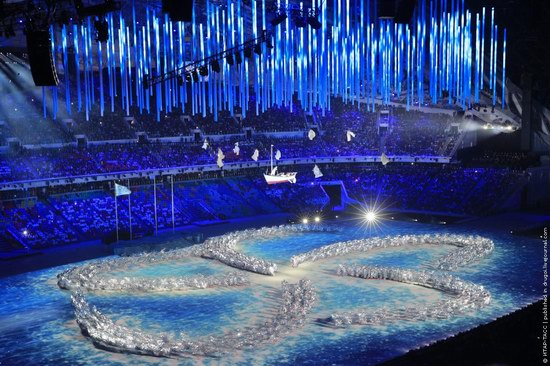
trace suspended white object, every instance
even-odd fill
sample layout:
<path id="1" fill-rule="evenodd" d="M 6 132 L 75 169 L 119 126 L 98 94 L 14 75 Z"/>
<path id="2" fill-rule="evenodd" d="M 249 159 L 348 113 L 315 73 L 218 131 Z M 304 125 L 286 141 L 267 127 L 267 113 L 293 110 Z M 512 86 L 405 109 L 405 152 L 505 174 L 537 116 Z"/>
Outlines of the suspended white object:
<path id="1" fill-rule="evenodd" d="M 388 164 L 390 161 L 390 160 L 386 155 L 385 153 L 382 153 L 381 158 L 380 157 L 381 162 L 384 166 Z"/>
<path id="2" fill-rule="evenodd" d="M 313 171 L 315 178 L 318 178 L 323 177 L 323 174 L 320 169 L 316 164 L 313 169 Z"/>
<path id="3" fill-rule="evenodd" d="M 296 183 L 296 178 L 297 172 L 283 173 L 277 173 L 277 167 L 273 165 L 273 145 L 271 145 L 270 158 L 270 169 L 269 174 L 264 174 L 264 178 L 269 185 L 273 184 L 282 183 L 288 182 L 293 184 Z"/>
<path id="4" fill-rule="evenodd" d="M 281 159 L 282 155 L 280 151 L 281 150 L 277 150 L 275 156 L 275 158 L 277 161 Z"/>
<path id="5" fill-rule="evenodd" d="M 312 129 L 310 129 L 308 133 L 308 136 L 309 140 L 313 140 L 316 136 L 316 134 L 314 130 Z"/>
<path id="6" fill-rule="evenodd" d="M 217 157 L 217 164 L 219 168 L 222 168 L 224 165 L 223 160 L 225 157 L 221 148 L 218 148 Z"/>
<path id="7" fill-rule="evenodd" d="M 252 158 L 254 161 L 258 161 L 259 155 L 259 150 L 257 149 L 255 149 L 254 154 L 253 152 Z"/>
<path id="8" fill-rule="evenodd" d="M 355 138 L 355 133 L 349 130 L 348 130 L 346 134 L 347 136 L 347 142 L 349 142 L 353 139 L 351 138 Z"/>
<path id="9" fill-rule="evenodd" d="M 225 156 L 222 151 L 221 148 L 218 148 L 218 152 L 217 153 L 218 159 L 222 159 L 222 161 L 225 157 Z"/>
<path id="10" fill-rule="evenodd" d="M 208 150 L 209 145 L 208 141 L 209 140 L 205 139 L 203 145 L 202 144 L 202 149 L 206 150 L 207 148 Z"/>
<path id="11" fill-rule="evenodd" d="M 240 143 L 236 142 L 233 151 L 237 156 L 240 154 L 240 149 L 239 144 Z"/>

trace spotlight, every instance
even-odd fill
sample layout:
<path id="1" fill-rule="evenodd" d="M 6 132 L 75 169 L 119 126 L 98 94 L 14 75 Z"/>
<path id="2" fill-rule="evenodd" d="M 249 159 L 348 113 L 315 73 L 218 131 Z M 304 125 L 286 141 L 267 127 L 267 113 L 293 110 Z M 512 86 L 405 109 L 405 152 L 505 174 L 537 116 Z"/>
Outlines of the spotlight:
<path id="1" fill-rule="evenodd" d="M 320 222 L 320 217 L 318 216 L 317 215 L 314 219 L 315 222 L 318 223 Z"/>
<path id="2" fill-rule="evenodd" d="M 377 218 L 375 212 L 371 211 L 368 211 L 365 215 L 365 219 L 368 223 L 372 223 L 377 220 L 375 219 Z"/>
<path id="3" fill-rule="evenodd" d="M 27 229 L 24 229 L 22 233 L 25 237 L 26 235 L 27 237 L 28 233 Z"/>
<path id="4" fill-rule="evenodd" d="M 251 47 L 248 47 L 244 49 L 244 56 L 249 59 L 252 58 L 253 54 L 253 51 Z"/>
<path id="5" fill-rule="evenodd" d="M 232 54 L 229 54 L 226 56 L 226 60 L 229 65 L 234 65 L 234 61 L 233 56 Z"/>
<path id="6" fill-rule="evenodd" d="M 306 218 L 305 217 L 302 221 L 303 224 L 308 224 L 309 220 Z"/>
<path id="7" fill-rule="evenodd" d="M 185 80 L 189 82 L 193 81 L 192 80 L 192 76 L 190 72 L 187 72 L 185 75 Z"/>
<path id="8" fill-rule="evenodd" d="M 221 70 L 220 65 L 218 60 L 213 60 L 211 63 L 212 70 L 215 72 L 219 73 Z"/>
<path id="9" fill-rule="evenodd" d="M 271 21 L 272 26 L 274 27 L 282 23 L 287 17 L 287 15 L 285 11 L 281 12 L 272 20 Z"/>
<path id="10" fill-rule="evenodd" d="M 261 55 L 262 53 L 262 48 L 260 43 L 257 43 L 254 47 L 254 53 L 258 54 L 256 55 Z"/>
<path id="11" fill-rule="evenodd" d="M 307 22 L 313 29 L 318 30 L 320 29 L 322 25 L 320 21 L 314 16 L 308 16 L 307 21 Z"/>
<path id="12" fill-rule="evenodd" d="M 236 51 L 238 52 L 235 52 L 235 60 L 237 64 L 241 64 L 242 63 L 242 59 L 240 51 Z"/>
<path id="13" fill-rule="evenodd" d="M 201 76 L 208 76 L 208 69 L 207 65 L 204 65 L 199 68 L 199 72 Z"/>
<path id="14" fill-rule="evenodd" d="M 184 83 L 184 81 L 182 75 L 178 75 L 177 78 L 177 80 L 178 86 L 182 86 Z"/>
<path id="15" fill-rule="evenodd" d="M 194 71 L 193 69 L 192 76 L 194 82 L 198 82 L 199 80 L 199 76 L 196 69 Z"/>

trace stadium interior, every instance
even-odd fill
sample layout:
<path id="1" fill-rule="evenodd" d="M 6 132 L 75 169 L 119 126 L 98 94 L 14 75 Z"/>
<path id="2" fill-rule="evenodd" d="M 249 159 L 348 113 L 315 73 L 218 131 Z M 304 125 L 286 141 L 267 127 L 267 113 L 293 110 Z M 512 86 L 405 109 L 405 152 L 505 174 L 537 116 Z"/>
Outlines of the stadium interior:
<path id="1" fill-rule="evenodd" d="M 101 364 L 220 364 L 319 365 L 323 364 L 392 365 L 536 364 L 547 361 L 540 325 L 546 310 L 546 251 L 550 209 L 550 48 L 548 44 L 550 5 L 547 1 L 437 0 L 314 0 L 310 1 L 242 0 L 0 0 L 0 365 Z M 448 241 L 460 249 L 427 248 Z M 512 334 L 506 342 L 498 344 L 502 333 Z M 343 306 L 341 314 L 328 306 Z"/>

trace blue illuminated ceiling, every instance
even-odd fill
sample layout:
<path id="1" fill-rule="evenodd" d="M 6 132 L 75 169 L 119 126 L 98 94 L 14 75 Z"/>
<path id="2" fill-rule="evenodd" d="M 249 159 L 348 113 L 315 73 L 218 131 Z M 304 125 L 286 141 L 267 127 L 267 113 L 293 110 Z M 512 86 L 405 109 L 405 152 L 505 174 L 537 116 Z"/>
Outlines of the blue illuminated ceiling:
<path id="1" fill-rule="evenodd" d="M 125 51 L 120 55 L 119 16 L 110 17 L 116 42 L 102 45 L 101 65 L 109 70 L 109 81 L 105 81 L 104 88 L 87 101 L 90 107 L 99 105 L 102 113 L 109 108 L 110 101 L 119 98 L 116 102 L 125 108 L 136 107 L 143 111 L 158 115 L 181 107 L 182 103 L 190 105 L 194 113 L 215 115 L 220 110 L 251 112 L 262 111 L 274 104 L 289 104 L 295 94 L 307 110 L 317 106 L 323 109 L 330 108 L 329 97 L 335 94 L 351 102 L 361 102 L 366 109 L 372 107 L 373 98 L 380 98 L 387 102 L 396 97 L 408 105 L 415 103 L 441 103 L 444 96 L 451 102 L 467 106 L 477 101 L 483 85 L 495 104 L 502 104 L 503 26 L 498 27 L 496 58 L 491 56 L 490 9 L 486 9 L 485 37 L 485 59 L 476 46 L 480 42 L 475 13 L 468 14 L 466 2 L 463 12 L 461 3 L 449 1 L 446 10 L 441 1 L 435 1 L 431 10 L 429 1 L 424 1 L 424 14 L 409 26 L 374 21 L 374 1 L 326 1 L 322 3 L 322 30 L 314 31 L 309 27 L 297 29 L 290 17 L 273 30 L 274 49 L 270 51 L 264 46 L 262 59 L 244 60 L 242 66 L 229 67 L 223 61 L 221 74 L 211 74 L 181 88 L 175 79 L 153 87 L 146 93 L 142 92 L 145 75 L 158 75 L 231 47 L 258 35 L 261 30 L 272 28 L 269 22 L 274 17 L 274 9 L 263 9 L 263 1 L 195 1 L 196 24 L 170 25 L 172 38 L 164 39 L 164 19 L 160 15 L 160 1 L 135 1 L 136 18 L 134 26 L 132 1 L 123 2 L 123 10 L 128 37 L 122 37 Z M 93 39 L 93 29 L 77 26 L 81 72 L 87 62 L 90 73 L 99 66 L 98 45 Z M 73 30 L 71 26 L 67 30 L 67 49 L 63 50 L 60 27 L 56 32 L 55 49 L 58 55 L 60 74 L 64 75 L 63 53 L 75 51 Z M 63 99 L 76 101 L 74 87 L 84 96 L 87 85 L 74 85 L 61 93 Z M 159 26 L 159 39 L 144 37 L 142 27 L 148 18 L 151 25 L 150 34 L 155 34 L 154 25 Z M 126 91 L 114 92 L 126 77 L 128 82 Z M 255 111 L 247 111 L 250 96 L 256 101 Z M 180 56 L 179 39 L 185 39 L 185 47 Z M 438 39 L 432 43 L 430 35 L 437 33 Z M 447 19 L 441 18 L 441 9 L 446 11 Z M 450 29 L 458 25 L 460 30 L 455 33 Z M 84 60 L 85 42 L 89 47 Z M 134 33 L 139 47 L 134 47 Z M 86 109 L 86 103 L 79 104 L 81 109 Z M 432 23 L 430 13 L 437 16 Z M 68 83 L 76 83 L 74 76 Z M 123 58 L 126 67 L 120 67 Z"/>

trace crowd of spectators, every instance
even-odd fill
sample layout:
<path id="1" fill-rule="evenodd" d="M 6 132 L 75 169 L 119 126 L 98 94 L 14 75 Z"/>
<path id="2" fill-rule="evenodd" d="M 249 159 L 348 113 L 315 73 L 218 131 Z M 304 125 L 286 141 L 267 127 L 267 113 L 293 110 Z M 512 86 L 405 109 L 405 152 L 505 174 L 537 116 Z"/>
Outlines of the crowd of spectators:
<path id="1" fill-rule="evenodd" d="M 331 102 L 331 110 L 307 116 L 297 101 L 290 105 L 274 107 L 256 116 L 254 101 L 245 118 L 241 119 L 222 112 L 216 122 L 211 115 L 184 118 L 180 115 L 165 115 L 159 123 L 152 118 L 138 115 L 132 120 L 116 114 L 106 118 L 66 125 L 52 121 L 45 121 L 34 129 L 29 127 L 29 122 L 16 126 L 11 122 L 0 125 L 1 138 L 5 140 L 12 135 L 21 136 L 24 143 L 64 142 L 79 134 L 85 134 L 90 141 L 105 140 L 109 142 L 90 143 L 86 146 L 73 146 L 9 149 L 0 155 L 0 182 L 66 177 L 197 165 L 216 164 L 218 148 L 225 154 L 224 163 L 252 161 L 254 151 L 259 150 L 258 160 L 269 160 L 271 145 L 282 154 L 282 159 L 371 155 L 379 156 L 383 151 L 388 155 L 437 156 L 457 136 L 450 127 L 453 120 L 445 115 L 407 112 L 399 108 L 391 108 L 387 131 L 380 132 L 380 110 L 369 112 L 366 107 L 348 104 L 334 98 Z M 466 168 L 458 166 L 422 166 L 391 163 L 387 166 L 371 165 L 358 169 L 354 167 L 322 166 L 323 179 L 342 181 L 351 197 L 359 201 L 382 201 L 396 209 L 417 210 L 464 214 L 487 213 L 522 181 L 521 173 L 499 168 Z M 318 209 L 327 203 L 327 197 L 316 183 L 310 166 L 298 170 L 298 183 L 268 186 L 259 172 L 253 177 L 232 177 L 220 179 L 217 172 L 174 184 L 174 206 L 169 183 L 163 181 L 156 186 L 157 220 L 159 230 L 205 221 L 213 221 L 282 211 L 300 212 L 305 209 Z M 111 190 L 95 187 L 86 189 L 74 188 L 72 193 L 55 192 L 47 196 L 2 200 L 2 218 L 26 244 L 32 247 L 49 246 L 96 239 L 112 234 L 115 225 L 114 200 Z M 119 197 L 119 230 L 128 231 L 130 226 L 129 206 L 132 210 L 132 228 L 135 233 L 151 233 L 155 228 L 154 192 L 151 181 L 134 183 L 131 197 Z M 204 138 L 175 142 L 112 142 L 123 139 L 136 139 L 137 132 L 145 131 L 150 138 L 188 136 L 197 127 L 207 135 L 226 135 L 204 144 Z M 317 136 L 312 141 L 308 137 L 308 129 L 317 123 Z M 494 161 L 509 159 L 508 155 L 494 156 L 488 158 Z M 251 137 L 242 132 L 247 126 L 254 129 Z M 352 131 L 356 137 L 348 141 L 346 131 Z M 294 132 L 286 134 L 260 133 L 281 131 Z M 227 176 L 244 173 L 226 171 Z M 233 151 L 238 142 L 239 154 Z"/>
<path id="2" fill-rule="evenodd" d="M 306 119 L 305 114 L 298 101 L 293 101 L 292 106 L 286 105 L 274 106 L 263 112 L 261 112 L 256 115 L 256 106 L 255 101 L 251 101 L 246 116 L 242 121 L 243 127 L 250 127 L 258 131 L 270 132 L 287 131 L 300 131 L 306 129 Z"/>
<path id="3" fill-rule="evenodd" d="M 387 154 L 396 155 L 401 155 L 413 150 L 417 156 L 427 155 L 430 156 L 438 155 L 445 146 L 446 139 L 451 136 L 450 127 L 453 118 L 444 114 L 428 114 L 417 111 L 407 111 L 403 108 L 394 108 L 390 126 L 385 145 Z"/>
<path id="4" fill-rule="evenodd" d="M 380 138 L 377 125 L 378 113 L 367 111 L 365 105 L 359 106 L 345 103 L 336 98 L 332 100 L 331 111 L 325 111 L 324 117 L 319 111 L 317 115 L 322 129 L 326 138 L 331 143 L 327 145 L 327 153 L 331 156 L 368 155 L 377 154 L 380 152 Z M 347 142 L 347 130 L 352 132 L 357 136 L 350 141 Z"/>
<path id="5" fill-rule="evenodd" d="M 314 140 L 308 139 L 306 129 L 300 135 L 286 136 L 279 136 L 256 134 L 249 138 L 242 135 L 209 142 L 207 147 L 203 148 L 204 141 L 195 142 L 101 143 L 90 144 L 86 147 L 68 146 L 12 150 L 0 155 L 0 181 L 14 181 L 78 176 L 95 174 L 196 165 L 216 164 L 218 147 L 222 149 L 226 163 L 252 161 L 252 156 L 255 150 L 259 150 L 259 160 L 268 160 L 270 156 L 270 147 L 281 151 L 283 158 L 298 158 L 378 155 L 383 152 L 376 122 L 372 122 L 372 116 L 363 120 L 363 114 L 345 109 L 343 113 L 344 119 L 336 123 L 327 121 L 323 122 L 324 129 L 319 132 Z M 409 122 L 395 122 L 395 128 L 385 137 L 386 155 L 437 156 L 448 137 L 444 125 L 407 121 Z M 352 131 L 357 136 L 347 141 L 347 130 Z M 234 153 L 235 143 L 239 143 L 239 154 Z"/>
<path id="6" fill-rule="evenodd" d="M 249 161 L 254 150 L 258 149 L 262 157 L 268 158 L 270 144 L 274 145 L 287 157 L 325 157 L 371 155 L 378 155 L 384 152 L 388 155 L 439 155 L 454 137 L 449 128 L 451 120 L 448 116 L 428 114 L 412 111 L 407 112 L 402 108 L 392 108 L 389 128 L 385 134 L 379 131 L 378 117 L 379 111 L 369 112 L 364 105 L 359 106 L 343 102 L 337 98 L 332 98 L 330 111 L 314 110 L 314 115 L 309 117 L 309 124 L 318 123 L 319 129 L 315 140 L 309 141 L 307 135 L 309 128 L 306 116 L 297 100 L 290 106 L 276 106 L 256 116 L 253 100 L 246 118 L 239 120 L 225 111 L 220 113 L 216 122 L 210 113 L 205 117 L 198 115 L 183 117 L 174 113 L 162 116 L 161 122 L 156 122 L 153 117 L 138 114 L 132 119 L 127 119 L 120 113 L 107 113 L 105 117 L 95 116 L 89 121 L 62 123 L 53 121 L 14 123 L 4 123 L 0 128 L 2 138 L 6 139 L 11 135 L 19 137 L 23 143 L 54 142 L 61 143 L 73 140 L 75 135 L 85 135 L 89 141 L 104 141 L 84 148 L 64 147 L 23 148 L 0 156 L 0 181 L 24 180 L 156 168 L 194 164 L 215 164 L 217 148 L 221 148 L 228 157 L 226 161 Z M 181 142 L 139 144 L 133 143 L 111 143 L 115 140 L 136 140 L 138 132 L 145 131 L 149 138 L 190 136 L 196 127 L 206 134 L 227 135 L 225 142 L 211 144 L 207 150 L 200 149 L 201 143 Z M 275 138 L 265 133 L 271 131 L 301 132 L 303 136 L 291 138 L 282 136 Z M 243 152 L 237 156 L 231 153 L 236 142 L 240 144 Z M 245 138 L 244 127 L 252 127 L 254 131 L 252 138 Z M 356 137 L 347 141 L 347 131 L 353 132 Z"/>
<path id="7" fill-rule="evenodd" d="M 213 114 L 207 114 L 205 118 L 200 114 L 192 116 L 192 123 L 194 127 L 202 130 L 205 134 L 210 135 L 220 135 L 237 134 L 242 133 L 242 125 L 235 117 L 231 116 L 228 111 L 220 111 L 218 114 L 218 120 L 215 122 Z"/>
<path id="8" fill-rule="evenodd" d="M 33 197 L 28 199 L 8 202 L 2 202 L 2 216 L 11 223 L 20 240 L 22 240 L 30 247 L 36 248 L 66 244 L 77 242 L 79 238 L 71 223 L 66 221 L 53 210 L 51 206 Z"/>
<path id="9" fill-rule="evenodd" d="M 378 202 L 387 209 L 433 212 L 469 215 L 486 214 L 498 209 L 499 205 L 525 180 L 523 173 L 505 168 L 466 168 L 448 165 L 422 165 L 395 164 L 384 167 L 379 165 L 355 166 L 321 166 L 324 177 L 316 181 L 309 165 L 298 169 L 298 184 L 267 185 L 260 172 L 250 176 L 182 181 L 177 180 L 174 184 L 174 204 L 172 208 L 171 183 L 167 179 L 156 183 L 157 221 L 159 230 L 200 222 L 222 220 L 284 211 L 299 213 L 320 210 L 329 200 L 319 185 L 319 181 L 342 181 L 350 198 L 365 203 Z M 113 234 L 115 229 L 115 204 L 112 189 L 87 189 L 76 192 L 36 196 L 2 201 L 1 212 L 2 220 L 30 247 L 39 247 L 73 243 L 77 241 L 101 239 Z M 153 233 L 155 227 L 154 202 L 155 189 L 150 181 L 143 181 L 131 186 L 132 195 L 117 198 L 119 229 L 128 232 L 130 225 L 129 206 L 132 213 L 132 229 L 135 236 Z M 174 211 L 174 224 L 171 220 Z"/>
<path id="10" fill-rule="evenodd" d="M 496 151 L 486 150 L 481 152 L 477 151 L 469 157 L 465 157 L 469 164 L 477 166 L 486 166 L 491 167 L 496 166 L 511 167 L 521 169 L 537 163 L 537 157 L 526 152 L 520 152 Z"/>
<path id="11" fill-rule="evenodd" d="M 113 113 L 109 111 L 104 114 L 104 116 L 95 115 L 88 121 L 85 120 L 85 116 L 81 113 L 77 114 L 72 123 L 67 125 L 68 131 L 73 135 L 84 135 L 91 141 L 122 140 L 135 138 L 135 132 L 130 124 L 125 120 L 123 112 Z"/>
<path id="12" fill-rule="evenodd" d="M 417 166 L 398 165 L 387 167 L 383 170 L 377 169 L 367 170 L 363 174 L 347 173 L 344 178 L 348 192 L 353 196 L 364 202 L 376 201 L 383 202 L 387 206 L 400 209 L 450 213 L 465 215 L 487 213 L 493 210 L 511 191 L 515 187 L 523 181 L 524 177 L 522 172 L 505 169 L 494 168 L 476 169 L 449 165 L 435 166 L 415 165 Z"/>

